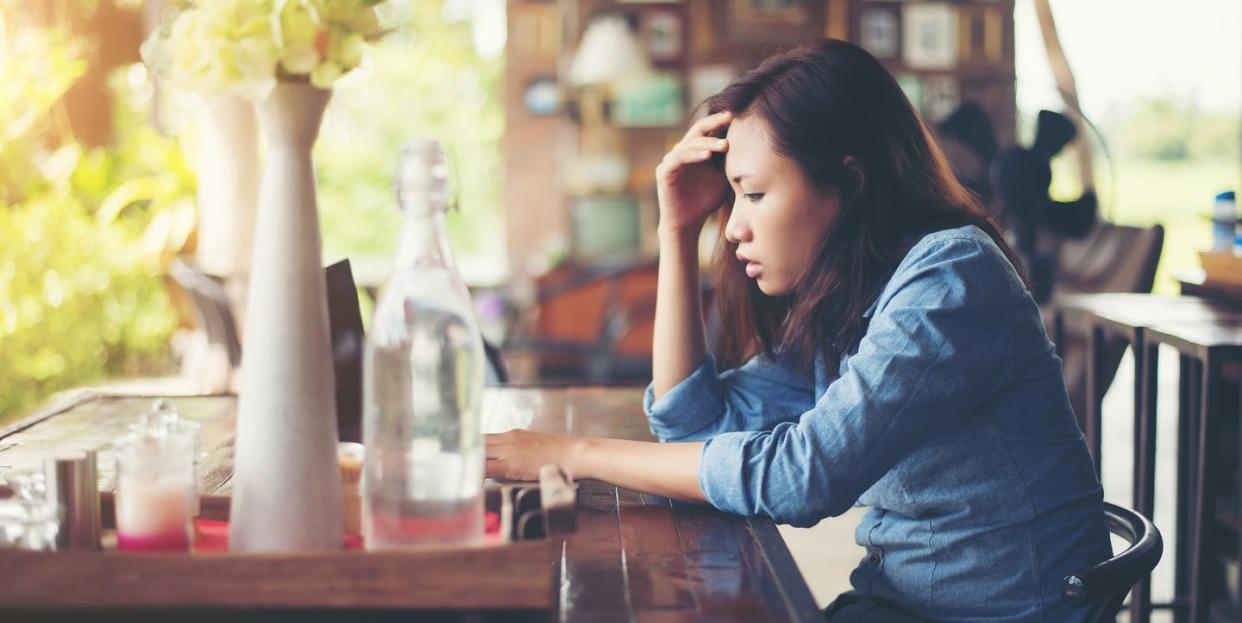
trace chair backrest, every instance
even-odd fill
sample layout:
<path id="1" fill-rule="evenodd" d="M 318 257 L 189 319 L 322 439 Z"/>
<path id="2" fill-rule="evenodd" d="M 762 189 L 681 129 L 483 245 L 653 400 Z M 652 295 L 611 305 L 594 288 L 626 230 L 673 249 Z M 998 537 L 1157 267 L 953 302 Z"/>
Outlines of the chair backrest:
<path id="1" fill-rule="evenodd" d="M 361 441 L 362 413 L 362 376 L 365 339 L 357 288 L 349 259 L 344 259 L 326 267 L 324 271 L 330 335 L 335 379 L 335 400 L 337 408 L 338 435 L 341 441 Z M 227 351 L 231 365 L 236 366 L 241 363 L 241 347 L 229 298 L 222 283 L 200 270 L 189 261 L 176 257 L 169 268 L 172 279 L 188 293 L 199 321 L 211 343 L 223 346 Z M 485 342 L 488 384 L 507 383 L 508 375 L 498 349 Z"/>
<path id="2" fill-rule="evenodd" d="M 1063 242 L 1060 249 L 1054 290 L 1055 294 L 1110 292 L 1151 292 L 1163 245 L 1164 227 L 1158 224 L 1148 228 L 1128 226 L 1101 221 L 1088 236 L 1081 240 Z"/>
<path id="3" fill-rule="evenodd" d="M 1061 247 L 1053 296 L 1066 294 L 1112 292 L 1148 293 L 1152 290 L 1163 244 L 1164 230 L 1161 225 L 1144 228 L 1100 222 L 1090 235 L 1080 241 L 1066 241 Z M 1084 417 L 1086 405 L 1086 336 L 1076 327 L 1065 327 L 1064 343 L 1058 344 L 1058 350 L 1063 362 L 1063 372 L 1072 407 L 1079 418 Z M 1106 388 L 1111 382 L 1125 350 L 1125 343 L 1114 340 L 1107 343 L 1100 383 Z"/>
<path id="4" fill-rule="evenodd" d="M 351 263 L 347 258 L 325 268 L 325 278 L 336 387 L 338 433 L 341 441 L 361 441 L 362 427 L 363 376 L 365 337 L 360 311 L 357 285 L 353 276 Z M 486 364 L 485 377 L 487 385 L 508 383 L 508 374 L 499 350 L 484 339 Z"/>
<path id="5" fill-rule="evenodd" d="M 502 385 L 509 382 L 509 375 L 500 349 L 484 338 L 483 343 L 486 361 L 487 366 L 485 370 L 485 384 L 489 386 L 496 385 Z"/>
<path id="6" fill-rule="evenodd" d="M 324 268 L 330 334 L 335 378 L 335 396 L 337 411 L 338 434 L 341 441 L 361 442 L 362 412 L 362 375 L 365 338 L 359 305 L 358 292 L 348 258 Z"/>
<path id="7" fill-rule="evenodd" d="M 241 348 L 230 300 L 223 284 L 198 268 L 190 259 L 174 258 L 169 266 L 169 275 L 176 284 L 186 291 L 191 301 L 195 315 L 210 344 L 223 348 L 227 354 L 230 365 L 235 367 L 241 363 Z"/>
<path id="8" fill-rule="evenodd" d="M 1113 620 L 1133 586 L 1151 573 L 1161 557 L 1163 548 L 1162 538 L 1158 529 L 1149 520 L 1133 510 L 1105 503 L 1105 512 L 1110 533 L 1120 537 L 1129 544 L 1121 553 L 1086 570 L 1075 573 L 1063 579 L 1061 589 L 1062 599 L 1072 606 L 1090 608 L 1086 621 L 1093 623 Z"/>

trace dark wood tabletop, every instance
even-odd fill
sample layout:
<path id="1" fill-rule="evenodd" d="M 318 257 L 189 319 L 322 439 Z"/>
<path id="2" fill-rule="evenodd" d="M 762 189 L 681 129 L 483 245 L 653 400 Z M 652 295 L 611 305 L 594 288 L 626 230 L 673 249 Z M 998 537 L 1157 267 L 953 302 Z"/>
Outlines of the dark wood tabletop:
<path id="1" fill-rule="evenodd" d="M 1133 327 L 1144 327 L 1168 322 L 1203 324 L 1213 324 L 1242 318 L 1242 311 L 1215 301 L 1195 296 L 1169 296 L 1135 293 L 1096 293 L 1068 295 L 1057 298 L 1053 303 L 1059 310 L 1074 315 L 1089 315 L 1106 322 Z"/>
<path id="2" fill-rule="evenodd" d="M 773 522 L 725 514 L 709 507 L 680 503 L 593 481 L 579 482 L 578 530 L 563 541 L 556 621 L 644 622 L 721 621 L 800 621 L 823 620 L 813 598 Z M 485 430 L 496 433 L 513 428 L 640 440 L 652 440 L 641 410 L 641 388 L 488 388 L 484 406 Z M 44 454 L 79 446 L 98 447 L 101 488 L 110 492 L 116 483 L 110 444 L 135 416 L 149 408 L 155 397 L 79 392 L 26 419 L 0 429 L 0 478 L 5 471 L 39 467 Z M 169 398 L 184 417 L 202 424 L 202 494 L 227 495 L 230 491 L 236 411 L 236 396 L 186 396 Z"/>

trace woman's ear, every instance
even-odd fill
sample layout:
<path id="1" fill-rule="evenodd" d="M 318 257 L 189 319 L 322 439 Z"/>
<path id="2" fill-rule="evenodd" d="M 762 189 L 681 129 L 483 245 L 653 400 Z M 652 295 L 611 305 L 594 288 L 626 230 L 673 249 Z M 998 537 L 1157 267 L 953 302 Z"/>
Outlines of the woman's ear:
<path id="1" fill-rule="evenodd" d="M 856 196 L 861 194 L 865 186 L 866 180 L 866 176 L 860 159 L 851 155 L 845 157 L 842 162 L 847 174 L 849 177 L 853 186 L 853 194 Z"/>

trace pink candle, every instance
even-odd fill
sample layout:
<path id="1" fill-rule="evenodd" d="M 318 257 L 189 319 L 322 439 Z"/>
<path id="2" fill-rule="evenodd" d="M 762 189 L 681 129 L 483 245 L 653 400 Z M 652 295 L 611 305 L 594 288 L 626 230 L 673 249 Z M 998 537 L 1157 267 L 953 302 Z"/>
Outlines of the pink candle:
<path id="1" fill-rule="evenodd" d="M 183 473 L 145 478 L 138 476 L 119 478 L 116 500 L 116 523 L 119 549 L 127 551 L 189 551 L 191 541 L 191 520 L 192 502 L 190 495 L 191 480 Z"/>
<path id="2" fill-rule="evenodd" d="M 119 549 L 126 551 L 188 551 L 191 547 L 192 519 L 195 496 L 194 438 L 160 421 L 145 419 L 133 426 L 129 433 L 117 438 L 115 445 L 117 465 L 117 488 L 115 496 L 116 525 Z"/>

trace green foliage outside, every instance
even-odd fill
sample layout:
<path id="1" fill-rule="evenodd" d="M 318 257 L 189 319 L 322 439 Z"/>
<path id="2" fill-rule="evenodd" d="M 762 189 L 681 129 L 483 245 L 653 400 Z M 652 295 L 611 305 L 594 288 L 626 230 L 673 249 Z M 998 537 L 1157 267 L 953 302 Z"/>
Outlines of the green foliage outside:
<path id="1" fill-rule="evenodd" d="M 0 421 L 25 415 L 57 391 L 120 377 L 174 373 L 168 342 L 178 320 L 161 278 L 166 261 L 191 245 L 195 218 L 192 130 L 170 138 L 150 126 L 151 84 L 141 66 L 123 67 L 113 76 L 115 143 L 105 149 L 83 149 L 70 133 L 59 99 L 85 69 L 83 49 L 90 43 L 67 32 L 27 29 L 9 37 L 0 72 L 0 206 Z M 459 182 L 461 211 L 449 216 L 450 235 L 458 253 L 503 255 L 501 213 L 502 59 L 481 59 L 472 49 L 468 22 L 444 23 L 439 0 L 409 3 L 409 25 L 376 46 L 366 66 L 337 85 L 316 152 L 325 258 L 394 253 L 399 223 L 391 181 L 400 145 L 414 135 L 439 137 L 447 146 Z M 2 10 L 17 0 L 0 0 Z"/>
<path id="2" fill-rule="evenodd" d="M 0 318 L 0 420 L 17 417 L 58 390 L 114 377 L 158 373 L 168 368 L 168 338 L 177 320 L 159 277 L 162 257 L 183 244 L 193 222 L 193 179 L 176 144 L 145 126 L 141 96 L 129 91 L 124 74 L 116 84 L 117 145 L 106 149 L 84 149 L 73 140 L 58 101 L 84 69 L 79 46 L 67 32 L 24 30 L 9 40 L 6 63 L 0 63 L 0 83 L 11 87 L 0 100 L 0 122 L 4 133 L 0 148 Z"/>
<path id="3" fill-rule="evenodd" d="M 1142 101 L 1134 113 L 1114 125 L 1113 133 L 1120 138 L 1122 152 L 1132 156 L 1145 159 L 1167 161 L 1232 159 L 1237 162 L 1239 155 L 1239 142 L 1242 138 L 1242 121 L 1237 113 L 1205 113 L 1168 97 Z"/>
<path id="4" fill-rule="evenodd" d="M 1204 113 L 1189 105 L 1163 98 L 1138 101 L 1131 113 L 1100 124 L 1112 157 L 1106 158 L 1094 137 L 1095 173 L 1105 219 L 1127 225 L 1150 226 L 1159 223 L 1165 227 L 1165 240 L 1154 288 L 1156 292 L 1171 295 L 1179 292 L 1175 274 L 1200 267 L 1197 252 L 1211 248 L 1210 216 L 1215 194 L 1224 190 L 1242 190 L 1242 118 L 1236 113 Z M 1070 199 L 1079 193 L 1076 166 L 1072 157 L 1062 156 L 1053 161 L 1053 197 Z"/>
<path id="5" fill-rule="evenodd" d="M 409 29 L 391 35 L 369 50 L 367 65 L 337 84 L 316 149 L 325 258 L 395 253 L 401 219 L 391 183 L 401 146 L 413 136 L 436 137 L 446 146 L 458 194 L 459 210 L 448 215 L 448 227 L 454 249 L 459 255 L 492 256 L 503 262 L 502 159 L 500 144 L 505 129 L 502 99 L 503 58 L 483 59 L 472 48 L 469 21 L 447 22 L 441 17 L 442 0 L 409 3 Z"/>

